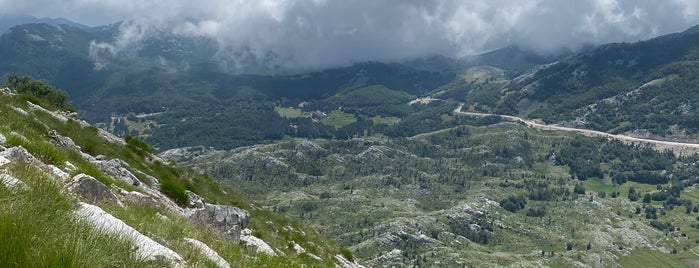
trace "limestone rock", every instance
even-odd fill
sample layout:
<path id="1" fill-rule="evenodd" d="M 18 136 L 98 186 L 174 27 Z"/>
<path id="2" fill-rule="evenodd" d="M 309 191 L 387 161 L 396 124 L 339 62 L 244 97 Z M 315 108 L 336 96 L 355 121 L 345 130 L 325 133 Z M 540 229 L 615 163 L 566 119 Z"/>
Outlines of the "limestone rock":
<path id="1" fill-rule="evenodd" d="M 355 261 L 353 259 L 352 261 L 348 260 L 343 256 L 338 254 L 338 255 L 335 256 L 336 260 L 340 263 L 342 267 L 349 268 L 366 268 Z"/>
<path id="2" fill-rule="evenodd" d="M 68 192 L 79 196 L 81 200 L 92 203 L 103 202 L 117 203 L 118 201 L 117 197 L 110 191 L 108 187 L 91 176 L 82 173 L 77 175 L 68 183 L 64 187 Z"/>
<path id="3" fill-rule="evenodd" d="M 92 156 L 92 155 L 82 152 L 81 151 L 81 156 L 85 161 L 92 162 L 96 161 L 95 157 Z"/>
<path id="4" fill-rule="evenodd" d="M 209 147 L 201 146 L 196 146 L 192 147 L 187 147 L 170 149 L 163 152 L 159 154 L 160 158 L 177 162 L 185 162 L 192 161 L 198 158 L 208 156 L 217 153 L 221 153 L 221 152 Z"/>
<path id="5" fill-rule="evenodd" d="M 196 194 L 188 190 L 185 191 L 185 192 L 189 198 L 189 201 L 187 205 L 188 208 L 197 209 L 202 209 L 206 206 L 205 205 L 203 198 Z"/>
<path id="6" fill-rule="evenodd" d="M 272 256 L 276 256 L 276 254 L 272 248 L 268 244 L 262 240 L 252 235 L 252 230 L 246 229 L 241 232 L 240 243 L 245 246 L 254 249 L 257 253 L 261 253 L 266 254 Z"/>
<path id="7" fill-rule="evenodd" d="M 71 138 L 64 136 L 58 134 L 56 130 L 51 130 L 49 133 L 50 142 L 57 147 L 60 147 L 72 149 L 79 151 L 80 151 L 80 147 L 75 144 Z"/>
<path id="8" fill-rule="evenodd" d="M 240 241 L 241 231 L 248 226 L 250 214 L 244 210 L 236 207 L 220 205 L 205 204 L 203 209 L 199 209 L 195 210 L 191 213 L 190 220 L 203 225 L 210 226 L 224 233 L 231 241 L 236 242 Z"/>
<path id="9" fill-rule="evenodd" d="M 62 115 L 48 110 L 42 107 L 31 102 L 27 101 L 28 107 L 32 110 L 38 110 L 46 113 L 58 120 L 62 122 L 67 122 L 68 120 L 68 118 Z"/>
<path id="10" fill-rule="evenodd" d="M 102 129 L 98 129 L 98 135 L 104 139 L 110 142 L 121 145 L 126 145 L 126 142 L 122 139 L 109 132 Z"/>
<path id="11" fill-rule="evenodd" d="M 12 93 L 10 89 L 7 87 L 3 87 L 5 88 L 0 88 L 0 94 L 5 95 L 12 95 Z"/>
<path id="12" fill-rule="evenodd" d="M 120 188 L 118 192 L 120 196 L 122 201 L 128 203 L 135 205 L 142 206 L 158 207 L 158 202 L 152 197 L 142 193 L 135 191 L 127 191 Z"/>
<path id="13" fill-rule="evenodd" d="M 0 145 L 6 145 L 7 140 L 5 136 L 4 135 L 0 133 Z"/>
<path id="14" fill-rule="evenodd" d="M 5 150 L 0 152 L 0 156 L 5 158 L 11 162 L 22 161 L 39 166 L 43 166 L 43 164 L 24 148 L 21 146 L 17 146 Z"/>
<path id="15" fill-rule="evenodd" d="M 61 182 L 65 183 L 71 179 L 69 174 L 57 167 L 53 165 L 47 165 L 48 170 L 57 178 L 61 180 Z"/>
<path id="16" fill-rule="evenodd" d="M 67 160 L 64 164 L 65 168 L 65 171 L 68 172 L 73 172 L 77 170 L 77 167 L 70 162 L 68 161 Z"/>
<path id="17" fill-rule="evenodd" d="M 75 214 L 78 218 L 86 221 L 93 225 L 98 229 L 108 234 L 115 235 L 133 241 L 135 248 L 135 253 L 137 257 L 152 261 L 155 261 L 162 265 L 178 267 L 182 267 L 186 265 L 184 260 L 179 254 L 168 248 L 156 242 L 150 238 L 142 234 L 122 221 L 118 219 L 96 206 L 84 203 L 78 203 Z"/>
<path id="18" fill-rule="evenodd" d="M 113 177 L 118 180 L 130 185 L 137 186 L 141 185 L 141 183 L 136 176 L 131 173 L 130 171 L 123 167 L 124 163 L 118 159 L 107 160 L 109 161 L 100 160 L 98 156 L 92 163 L 99 169 L 103 172 Z"/>
<path id="19" fill-rule="evenodd" d="M 190 244 L 199 251 L 212 262 L 216 264 L 219 268 L 229 268 L 230 264 L 224 259 L 215 251 L 202 242 L 191 238 L 184 238 L 183 240 Z"/>
<path id="20" fill-rule="evenodd" d="M 12 176 L 7 174 L 0 174 L 0 184 L 7 188 L 16 193 L 22 191 L 26 191 L 30 189 L 28 185 L 27 184 Z"/>
<path id="21" fill-rule="evenodd" d="M 294 250 L 298 253 L 296 254 L 301 254 L 306 252 L 305 248 L 304 248 L 300 245 L 294 242 L 293 241 L 293 246 Z"/>

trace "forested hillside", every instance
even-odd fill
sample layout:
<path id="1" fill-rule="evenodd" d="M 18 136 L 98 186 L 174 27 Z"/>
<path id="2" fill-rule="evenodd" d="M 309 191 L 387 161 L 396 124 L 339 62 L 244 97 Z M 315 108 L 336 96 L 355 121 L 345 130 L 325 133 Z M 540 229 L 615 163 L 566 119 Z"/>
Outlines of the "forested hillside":
<path id="1" fill-rule="evenodd" d="M 539 118 L 548 123 L 565 123 L 581 127 L 617 133 L 633 133 L 637 135 L 670 136 L 677 138 L 695 138 L 699 129 L 697 107 L 697 64 L 697 49 L 699 49 L 699 33 L 693 28 L 684 32 L 672 34 L 634 43 L 607 44 L 577 55 L 542 67 L 515 79 L 505 87 L 499 99 L 492 100 L 489 104 L 497 113 L 518 115 L 525 115 L 530 118 Z"/>
<path id="2" fill-rule="evenodd" d="M 312 225 L 323 234 L 337 239 L 373 266 L 443 264 L 449 266 L 563 265 L 570 266 L 577 262 L 603 266 L 626 265 L 646 254 L 651 258 L 676 263 L 681 256 L 691 256 L 699 230 L 695 220 L 699 202 L 696 198 L 696 157 L 677 158 L 670 152 L 656 151 L 648 147 L 570 134 L 536 130 L 512 123 L 498 123 L 480 127 L 462 126 L 408 138 L 383 139 L 365 138 L 346 141 L 318 141 L 298 140 L 269 145 L 246 147 L 230 151 L 215 151 L 192 148 L 164 152 L 164 156 L 181 161 L 211 175 L 220 181 L 241 187 L 252 198 L 271 208 Z"/>

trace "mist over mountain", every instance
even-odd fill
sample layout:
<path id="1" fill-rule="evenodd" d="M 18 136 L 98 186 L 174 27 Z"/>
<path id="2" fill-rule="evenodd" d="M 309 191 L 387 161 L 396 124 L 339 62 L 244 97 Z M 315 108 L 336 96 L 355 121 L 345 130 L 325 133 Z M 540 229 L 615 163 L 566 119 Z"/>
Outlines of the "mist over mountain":
<path id="1" fill-rule="evenodd" d="M 110 47 L 111 52 L 127 51 L 131 48 L 139 46 L 151 36 L 166 32 L 180 35 L 206 37 L 215 40 L 218 45 L 218 57 L 227 63 L 227 69 L 240 73 L 248 73 L 263 68 L 267 70 L 316 70 L 367 61 L 389 61 L 439 54 L 454 58 L 478 54 L 511 45 L 518 45 L 529 50 L 545 54 L 565 48 L 575 51 L 585 44 L 636 41 L 681 30 L 698 23 L 699 2 L 693 1 L 630 1 L 608 0 L 563 2 L 531 0 L 465 1 L 448 0 L 432 1 L 361 1 L 357 3 L 344 1 L 259 1 L 244 3 L 210 0 L 193 3 L 188 1 L 130 1 L 101 2 L 83 1 L 2 1 L 0 9 L 9 12 L 39 16 L 63 17 L 89 25 L 109 25 L 123 20 L 116 40 L 101 44 Z"/>
<path id="2" fill-rule="evenodd" d="M 0 13 L 0 34 L 4 34 L 6 32 L 12 27 L 17 25 L 33 23 L 43 23 L 61 25 L 68 25 L 79 28 L 89 28 L 88 26 L 62 18 L 51 18 L 45 17 L 39 18 L 32 16 L 28 15 L 12 14 L 4 14 Z"/>

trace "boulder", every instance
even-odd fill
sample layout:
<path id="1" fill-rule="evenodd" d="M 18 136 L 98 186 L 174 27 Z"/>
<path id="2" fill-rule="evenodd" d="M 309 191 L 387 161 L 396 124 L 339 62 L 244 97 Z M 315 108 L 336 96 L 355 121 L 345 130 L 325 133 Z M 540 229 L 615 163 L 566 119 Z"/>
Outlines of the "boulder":
<path id="1" fill-rule="evenodd" d="M 71 179 L 69 174 L 57 167 L 53 165 L 47 165 L 48 172 L 49 170 L 51 175 L 52 174 L 57 178 L 63 183 L 65 183 Z"/>
<path id="2" fill-rule="evenodd" d="M 209 247 L 204 243 L 195 239 L 189 238 L 184 238 L 183 240 L 188 243 L 194 248 L 200 251 L 203 255 L 220 268 L 229 268 L 230 264 L 224 259 L 215 251 Z"/>
<path id="3" fill-rule="evenodd" d="M 187 203 L 187 208 L 196 209 L 202 209 L 205 207 L 205 203 L 202 197 L 188 190 L 185 191 L 185 192 L 189 198 L 188 205 Z"/>
<path id="4" fill-rule="evenodd" d="M 10 160 L 1 155 L 0 156 L 0 167 L 1 167 L 11 162 Z M 0 146 L 0 152 L 2 152 L 3 147 Z"/>
<path id="5" fill-rule="evenodd" d="M 158 207 L 158 202 L 152 197 L 142 193 L 135 191 L 127 191 L 119 188 L 119 192 L 118 192 L 120 196 L 122 201 L 131 204 L 139 206 L 149 206 L 154 208 Z"/>
<path id="6" fill-rule="evenodd" d="M 343 256 L 338 254 L 338 255 L 335 256 L 335 259 L 340 263 L 341 267 L 350 268 L 365 268 L 365 267 L 359 264 L 354 260 L 349 260 Z"/>
<path id="7" fill-rule="evenodd" d="M 49 135 L 50 142 L 57 147 L 60 147 L 72 149 L 79 151 L 81 150 L 79 146 L 78 146 L 73 142 L 71 138 L 64 136 L 58 134 L 56 130 L 51 130 L 48 135 Z"/>
<path id="8" fill-rule="evenodd" d="M 240 241 L 241 231 L 248 226 L 250 214 L 245 210 L 233 206 L 219 205 L 205 204 L 203 208 L 192 211 L 189 217 L 192 221 L 206 226 L 210 226 L 224 233 L 231 241 L 236 242 Z"/>
<path id="9" fill-rule="evenodd" d="M 117 197 L 110 191 L 108 187 L 91 176 L 82 173 L 77 175 L 63 187 L 68 192 L 76 195 L 83 201 L 93 203 L 103 202 L 118 203 Z"/>
<path id="10" fill-rule="evenodd" d="M 270 256 L 276 256 L 276 254 L 272 248 L 267 243 L 260 239 L 252 235 L 252 230 L 246 229 L 241 232 L 240 243 L 245 246 L 254 250 L 258 253 L 266 254 Z"/>
<path id="11" fill-rule="evenodd" d="M 43 164 L 24 148 L 21 146 L 14 146 L 16 147 L 9 148 L 1 152 L 0 151 L 0 156 L 5 158 L 11 162 L 21 161 L 38 166 L 43 166 Z"/>
<path id="12" fill-rule="evenodd" d="M 118 159 L 106 160 L 100 160 L 98 156 L 91 162 L 103 172 L 113 177 L 117 180 L 125 183 L 130 185 L 137 186 L 141 185 L 140 180 L 134 175 L 130 171 L 123 167 L 124 163 Z"/>
<path id="13" fill-rule="evenodd" d="M 109 234 L 133 241 L 136 257 L 151 261 L 155 261 L 159 265 L 165 266 L 182 267 L 186 266 L 184 259 L 176 252 L 156 242 L 147 236 L 144 235 L 122 221 L 96 206 L 84 203 L 78 203 L 74 213 L 78 218 L 91 224 L 99 230 Z"/>
<path id="14" fill-rule="evenodd" d="M 26 191 L 30 189 L 28 185 L 27 184 L 12 176 L 7 174 L 0 174 L 0 185 L 2 185 L 10 190 L 15 193 L 17 193 L 21 191 Z"/>

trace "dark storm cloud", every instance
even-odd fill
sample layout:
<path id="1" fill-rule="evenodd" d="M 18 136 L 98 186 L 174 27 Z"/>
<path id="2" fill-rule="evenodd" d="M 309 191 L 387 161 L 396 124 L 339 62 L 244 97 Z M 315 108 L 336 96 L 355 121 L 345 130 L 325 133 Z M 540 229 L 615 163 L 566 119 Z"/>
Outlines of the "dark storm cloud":
<path id="1" fill-rule="evenodd" d="M 131 21 L 122 27 L 119 39 L 115 44 L 95 44 L 92 50 L 117 52 L 135 45 L 155 29 L 166 30 L 184 35 L 212 37 L 222 46 L 219 56 L 227 61 L 232 69 L 239 69 L 250 62 L 239 58 L 255 59 L 288 68 L 314 68 L 340 65 L 369 60 L 390 60 L 438 53 L 449 56 L 456 57 L 477 53 L 511 44 L 519 44 L 545 53 L 563 47 L 575 48 L 585 43 L 599 43 L 634 41 L 685 29 L 698 22 L 699 1 L 687 0 L 491 0 L 413 0 L 405 1 L 359 0 L 355 1 L 343 0 L 203 0 L 199 1 L 179 0 L 64 0 L 54 1 L 0 0 L 0 10 L 6 13 L 21 13 L 39 16 L 62 17 L 93 25 L 125 20 Z"/>

